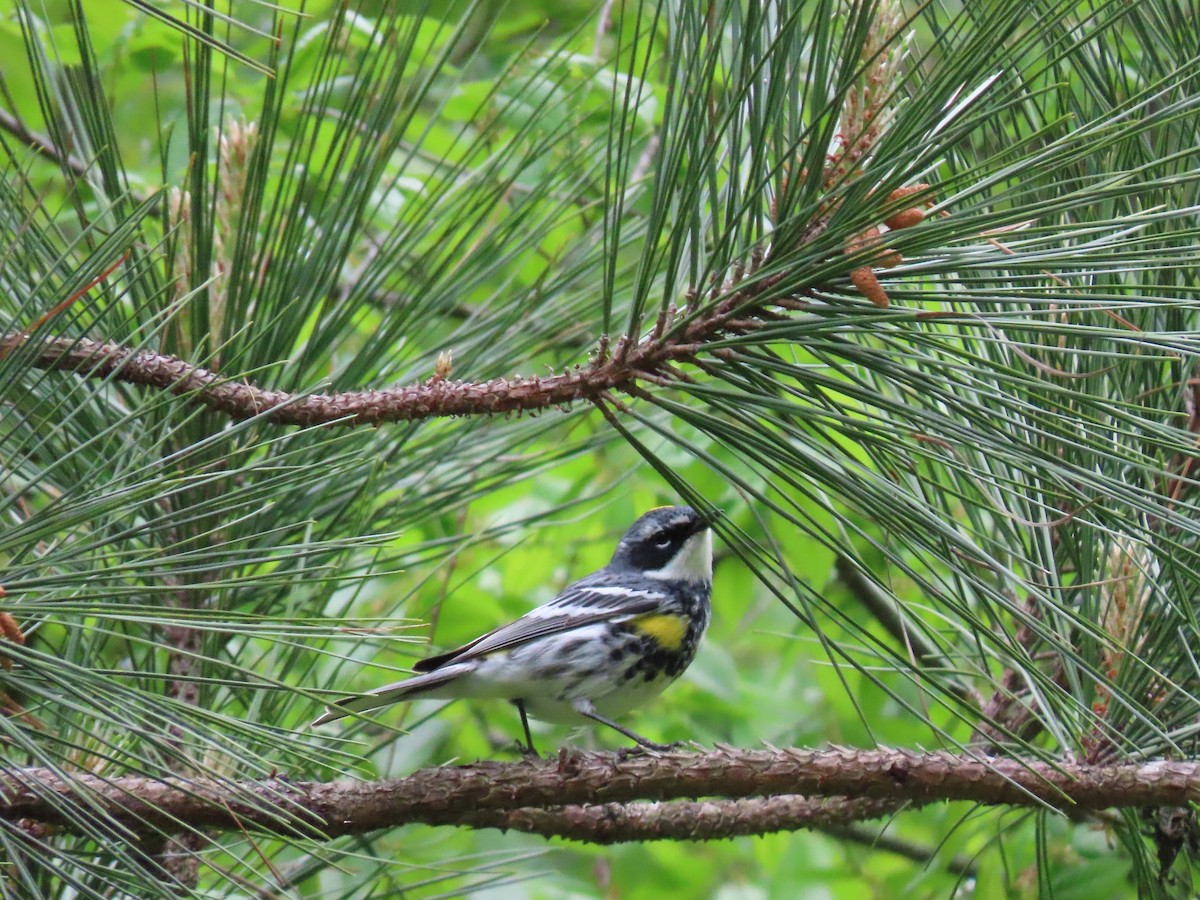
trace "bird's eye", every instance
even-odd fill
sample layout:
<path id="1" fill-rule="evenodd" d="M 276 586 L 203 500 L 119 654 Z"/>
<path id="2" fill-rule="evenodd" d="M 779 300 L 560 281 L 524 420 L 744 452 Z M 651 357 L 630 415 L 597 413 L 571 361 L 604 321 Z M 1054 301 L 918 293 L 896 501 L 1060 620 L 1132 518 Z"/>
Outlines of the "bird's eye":
<path id="1" fill-rule="evenodd" d="M 654 542 L 654 546 L 659 549 L 665 549 L 671 546 L 672 540 L 667 536 L 659 536 Z"/>

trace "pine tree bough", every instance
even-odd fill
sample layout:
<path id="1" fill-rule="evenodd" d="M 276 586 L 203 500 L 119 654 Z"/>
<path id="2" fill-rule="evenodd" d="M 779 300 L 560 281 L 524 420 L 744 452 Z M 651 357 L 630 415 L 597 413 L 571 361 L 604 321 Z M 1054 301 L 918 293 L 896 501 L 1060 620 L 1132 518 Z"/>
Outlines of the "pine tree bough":
<path id="1" fill-rule="evenodd" d="M 118 343 L 16 332 L 0 334 L 0 358 L 21 351 L 32 368 L 69 371 L 91 378 L 111 379 L 186 396 L 236 420 L 261 416 L 271 424 L 305 426 L 334 425 L 370 425 L 444 417 L 517 413 L 567 406 L 576 401 L 599 402 L 610 390 L 638 395 L 638 380 L 662 385 L 682 378 L 674 363 L 694 363 L 707 344 L 727 336 L 752 332 L 762 325 L 785 317 L 785 311 L 806 307 L 806 300 L 794 294 L 776 295 L 785 274 L 756 277 L 766 255 L 760 249 L 753 254 L 749 271 L 739 262 L 730 281 L 714 283 L 706 295 L 712 302 L 685 322 L 676 323 L 674 306 L 664 310 L 649 334 L 639 340 L 622 336 L 609 354 L 607 335 L 600 338 L 596 356 L 590 364 L 548 376 L 501 378 L 478 382 L 447 379 L 440 365 L 433 376 L 420 384 L 383 389 L 316 394 L 298 394 L 269 390 L 154 350 L 133 350 Z M 886 249 L 849 273 L 853 285 L 876 306 L 887 308 L 889 302 L 871 267 L 897 264 L 899 255 Z M 911 227 L 924 219 L 924 209 L 914 207 L 896 211 L 883 221 L 894 230 Z M 849 240 L 844 252 L 853 256 L 878 244 L 878 228 L 871 228 Z M 930 190 L 929 185 L 921 184 L 891 191 L 888 203 Z M 695 290 L 689 294 L 689 308 L 700 295 Z"/>
<path id="2" fill-rule="evenodd" d="M 702 840 L 761 835 L 795 830 L 841 828 L 852 822 L 891 816 L 905 804 L 885 799 L 782 795 L 762 798 L 636 803 L 579 804 L 557 807 L 525 807 L 512 810 L 485 810 L 449 817 L 444 824 L 475 828 L 494 828 L 605 845 L 656 840 Z"/>
<path id="3" fill-rule="evenodd" d="M 833 797 L 914 806 L 955 799 L 993 805 L 1050 806 L 1072 815 L 1115 807 L 1180 806 L 1200 799 L 1200 763 L 1159 761 L 1103 766 L 904 750 L 808 749 L 721 750 L 631 756 L 563 750 L 556 759 L 429 768 L 403 778 L 368 782 L 293 782 L 283 779 L 233 783 L 197 779 L 126 776 L 107 779 L 81 773 L 65 780 L 52 769 L 10 769 L 0 775 L 0 818 L 76 831 L 82 826 L 63 800 L 73 796 L 91 818 L 98 813 L 135 836 L 154 830 L 177 832 L 182 822 L 192 829 L 251 831 L 325 838 L 364 833 L 412 823 L 514 828 L 581 839 L 612 840 L 612 825 L 592 824 L 618 812 L 587 805 L 680 799 L 776 797 L 779 804 L 748 804 L 739 816 L 729 804 L 709 815 L 702 804 L 685 807 L 667 803 L 637 811 L 620 811 L 629 825 L 648 836 L 672 814 L 682 809 L 680 831 L 691 827 L 699 838 L 752 832 L 753 816 L 784 818 L 787 796 L 809 804 Z M 793 805 L 791 817 L 800 828 L 816 807 Z M 664 823 L 662 836 L 688 836 Z"/>
<path id="4" fill-rule="evenodd" d="M 705 342 L 746 328 L 746 323 L 778 318 L 778 314 L 763 310 L 765 293 L 779 281 L 780 275 L 742 284 L 726 298 L 678 329 L 668 330 L 665 316 L 648 336 L 637 342 L 618 340 L 611 354 L 602 351 L 592 364 L 550 376 L 500 378 L 482 382 L 450 380 L 437 375 L 420 384 L 386 389 L 324 394 L 296 394 L 270 390 L 226 377 L 178 358 L 148 350 L 133 350 L 116 343 L 12 332 L 0 336 L 0 358 L 20 351 L 34 368 L 70 371 L 91 378 L 106 378 L 187 396 L 236 420 L 260 416 L 277 425 L 370 425 L 441 417 L 514 413 L 542 410 L 600 398 L 608 391 L 632 389 L 640 378 L 660 382 L 672 363 L 693 361 Z"/>

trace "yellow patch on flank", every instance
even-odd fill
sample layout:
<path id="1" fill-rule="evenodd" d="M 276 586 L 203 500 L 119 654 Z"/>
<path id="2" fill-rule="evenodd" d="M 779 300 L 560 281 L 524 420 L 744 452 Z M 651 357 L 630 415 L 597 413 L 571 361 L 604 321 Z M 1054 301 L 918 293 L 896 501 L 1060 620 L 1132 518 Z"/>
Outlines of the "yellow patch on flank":
<path id="1" fill-rule="evenodd" d="M 677 615 L 657 613 L 651 613 L 633 618 L 629 623 L 640 632 L 652 638 L 664 649 L 674 651 L 680 648 L 687 631 L 689 622 L 687 618 Z"/>

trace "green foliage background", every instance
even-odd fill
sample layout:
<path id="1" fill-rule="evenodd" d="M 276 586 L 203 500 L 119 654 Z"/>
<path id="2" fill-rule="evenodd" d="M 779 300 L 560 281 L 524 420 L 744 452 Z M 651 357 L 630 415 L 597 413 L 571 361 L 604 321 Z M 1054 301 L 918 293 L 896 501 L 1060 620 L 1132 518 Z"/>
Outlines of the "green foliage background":
<path id="1" fill-rule="evenodd" d="M 308 779 L 401 775 L 425 765 L 512 754 L 519 725 L 505 705 L 418 703 L 318 733 L 306 729 L 324 697 L 392 681 L 432 644 L 448 647 L 521 613 L 606 560 L 617 534 L 643 509 L 683 499 L 725 509 L 712 631 L 688 676 L 629 724 L 655 739 L 739 745 L 963 747 L 1002 671 L 1015 670 L 1039 731 L 1003 738 L 1005 752 L 1131 758 L 1190 755 L 1196 730 L 1194 444 L 1197 18 L 1175 3 L 994 3 L 917 6 L 889 45 L 878 40 L 879 3 L 613 4 L 607 29 L 596 3 L 452 4 L 234 3 L 207 17 L 199 4 L 0 2 L 0 106 L 82 162 L 80 177 L 4 133 L 2 327 L 157 349 L 278 390 L 364 389 L 425 380 L 450 353 L 454 377 L 475 381 L 586 364 L 600 334 L 644 334 L 661 310 L 772 244 L 762 275 L 814 307 L 745 336 L 728 336 L 697 378 L 628 402 L 618 431 L 586 405 L 524 418 L 474 418 L 360 428 L 280 429 L 256 419 L 235 423 L 174 396 L 32 368 L 27 347 L 0 358 L 3 586 L 29 638 L 0 684 L 20 714 L 0 719 L 6 767 Z M 227 835 L 203 851 L 198 893 L 237 897 L 280 882 L 283 895 L 622 897 L 1126 896 L 1191 892 L 1186 857 L 1164 879 L 1137 814 L 1076 826 L 1052 815 L 949 804 L 846 833 L 595 848 L 510 834 L 413 827 L 327 845 Z M 74 800 L 91 834 L 33 845 L 7 822 L 2 833 L 12 895 L 170 894 Z M 890 241 L 906 258 L 888 281 L 892 310 L 871 308 L 847 280 L 846 241 L 882 219 L 882 196 L 915 180 L 935 183 L 936 216 Z M 904 56 L 887 88 L 888 126 L 861 167 L 826 181 L 846 99 L 878 52 Z M 833 568 L 840 553 L 870 572 L 915 635 L 911 648 L 874 620 Z M 1112 624 L 1113 585 L 1128 568 L 1151 615 Z M 539 743 L 612 746 L 611 736 L 540 726 Z M 178 629 L 201 635 L 185 674 L 199 702 L 179 697 Z M 253 123 L 258 137 L 219 163 L 236 123 Z M 873 841 L 881 834 L 907 842 L 916 861 Z M 94 289 L 42 319 L 106 271 Z"/>

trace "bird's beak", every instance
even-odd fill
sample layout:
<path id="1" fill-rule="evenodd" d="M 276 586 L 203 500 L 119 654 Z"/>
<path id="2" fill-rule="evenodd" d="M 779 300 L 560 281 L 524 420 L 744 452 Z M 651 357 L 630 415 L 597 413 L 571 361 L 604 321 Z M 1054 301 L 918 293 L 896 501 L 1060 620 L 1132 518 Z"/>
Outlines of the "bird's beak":
<path id="1" fill-rule="evenodd" d="M 693 534 L 702 532 L 704 530 L 713 527 L 720 519 L 724 517 L 724 511 L 720 509 L 715 509 L 708 512 L 699 518 L 694 529 Z"/>

